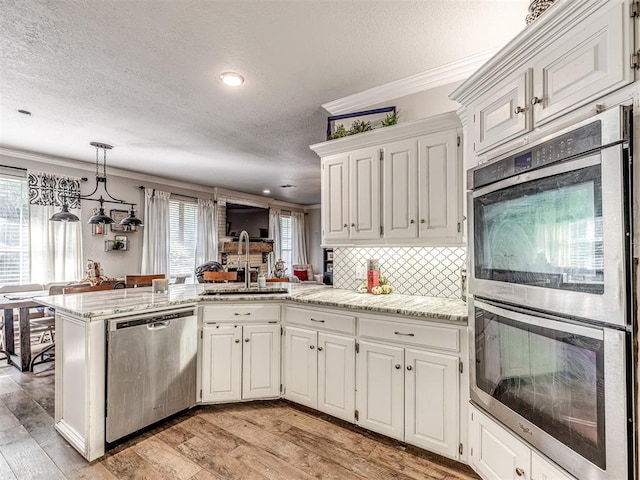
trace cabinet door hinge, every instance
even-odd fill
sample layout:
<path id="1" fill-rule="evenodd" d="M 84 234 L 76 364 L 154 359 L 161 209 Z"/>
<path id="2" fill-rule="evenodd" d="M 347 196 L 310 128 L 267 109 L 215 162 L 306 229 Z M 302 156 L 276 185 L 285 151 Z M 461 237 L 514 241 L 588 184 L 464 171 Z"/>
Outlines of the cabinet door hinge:
<path id="1" fill-rule="evenodd" d="M 355 352 L 358 353 L 360 352 L 360 346 L 358 342 L 356 342 L 355 345 Z"/>
<path id="2" fill-rule="evenodd" d="M 202 401 L 203 395 L 203 391 L 204 390 L 200 389 L 199 393 L 199 397 Z"/>
<path id="3" fill-rule="evenodd" d="M 463 444 L 461 443 L 460 442 L 458 450 L 459 454 L 459 455 L 463 455 Z"/>
<path id="4" fill-rule="evenodd" d="M 284 391 L 283 384 L 280 384 L 280 391 L 281 395 L 284 395 Z"/>
<path id="5" fill-rule="evenodd" d="M 384 231 L 384 228 L 381 224 L 380 229 L 380 235 L 383 235 Z"/>
<path id="6" fill-rule="evenodd" d="M 457 225 L 457 232 L 460 233 L 461 231 L 461 222 L 458 222 Z"/>
<path id="7" fill-rule="evenodd" d="M 630 17 L 634 18 L 640 16 L 640 2 L 639 0 L 635 0 L 631 2 L 630 7 Z"/>
<path id="8" fill-rule="evenodd" d="M 384 151 L 385 150 L 381 149 L 379 151 L 379 160 L 381 160 L 382 161 L 384 157 Z"/>
<path id="9" fill-rule="evenodd" d="M 473 448 L 471 448 L 470 451 L 470 456 L 473 457 Z"/>
<path id="10" fill-rule="evenodd" d="M 459 136 L 457 136 L 457 146 L 460 146 L 461 144 L 461 137 Z"/>
<path id="11" fill-rule="evenodd" d="M 464 362 L 460 361 L 459 366 L 459 373 L 462 374 L 463 372 L 463 363 Z"/>
<path id="12" fill-rule="evenodd" d="M 354 413 L 354 417 L 357 422 L 359 419 L 359 411 L 356 409 Z"/>
<path id="13" fill-rule="evenodd" d="M 201 330 L 200 333 L 200 338 L 203 339 L 203 330 Z"/>
<path id="14" fill-rule="evenodd" d="M 630 59 L 631 67 L 631 68 L 635 70 L 640 69 L 640 49 L 639 51 L 631 55 L 631 61 Z"/>
<path id="15" fill-rule="evenodd" d="M 284 330 L 282 326 L 281 325 L 280 331 L 281 329 L 281 335 L 284 335 Z"/>

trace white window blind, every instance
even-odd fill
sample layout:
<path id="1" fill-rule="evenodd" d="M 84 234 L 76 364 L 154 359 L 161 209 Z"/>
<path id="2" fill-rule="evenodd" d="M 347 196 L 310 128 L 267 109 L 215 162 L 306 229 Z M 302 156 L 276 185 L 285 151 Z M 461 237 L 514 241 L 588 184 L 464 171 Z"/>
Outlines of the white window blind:
<path id="1" fill-rule="evenodd" d="M 281 257 L 285 262 L 285 266 L 289 275 L 293 275 L 292 264 L 292 251 L 293 247 L 292 228 L 292 221 L 291 216 L 284 213 L 280 215 L 280 243 Z"/>
<path id="2" fill-rule="evenodd" d="M 195 261 L 197 234 L 197 204 L 192 202 L 177 200 L 170 200 L 170 234 L 169 257 L 169 276 L 174 277 L 177 275 L 187 275 L 187 283 L 193 282 L 194 276 Z"/>
<path id="3" fill-rule="evenodd" d="M 22 175 L 18 176 L 3 173 L 5 169 L 0 174 L 0 286 L 6 284 L 29 283 L 29 235 L 28 212 L 28 189 L 26 177 Z M 19 175 L 19 171 L 15 172 Z"/>

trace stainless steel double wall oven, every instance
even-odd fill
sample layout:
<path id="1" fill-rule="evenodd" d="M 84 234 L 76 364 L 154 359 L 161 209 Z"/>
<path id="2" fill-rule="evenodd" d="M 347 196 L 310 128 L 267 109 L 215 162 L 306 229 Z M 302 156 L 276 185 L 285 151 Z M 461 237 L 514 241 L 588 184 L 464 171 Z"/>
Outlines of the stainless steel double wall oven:
<path id="1" fill-rule="evenodd" d="M 631 178 L 630 169 L 631 110 L 626 108 L 614 108 L 542 138 L 516 153 L 469 170 L 469 273 L 471 348 L 471 400 L 533 446 L 579 479 L 626 479 L 631 475 L 632 386 L 630 288 Z"/>

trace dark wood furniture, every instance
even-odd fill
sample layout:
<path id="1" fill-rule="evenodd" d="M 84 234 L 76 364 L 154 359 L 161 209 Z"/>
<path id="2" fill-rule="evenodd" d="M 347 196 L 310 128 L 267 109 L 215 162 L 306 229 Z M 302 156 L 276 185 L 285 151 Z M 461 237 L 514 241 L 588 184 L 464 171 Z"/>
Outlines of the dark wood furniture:
<path id="1" fill-rule="evenodd" d="M 164 279 L 166 278 L 165 274 L 150 274 L 148 275 L 126 275 L 125 280 L 126 288 L 144 287 L 152 285 L 152 280 L 157 279 Z"/>

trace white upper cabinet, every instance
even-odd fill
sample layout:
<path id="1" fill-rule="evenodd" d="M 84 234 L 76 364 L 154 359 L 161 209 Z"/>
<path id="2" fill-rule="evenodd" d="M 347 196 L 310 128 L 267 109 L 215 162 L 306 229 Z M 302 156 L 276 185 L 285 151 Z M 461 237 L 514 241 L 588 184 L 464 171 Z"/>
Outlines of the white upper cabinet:
<path id="1" fill-rule="evenodd" d="M 559 2 L 527 28 L 452 93 L 451 98 L 466 107 L 472 135 L 472 151 L 478 156 L 504 144 L 501 153 L 527 142 L 526 138 L 518 144 L 514 140 L 572 111 L 585 106 L 595 112 L 595 103 L 607 95 L 634 82 L 636 75 L 634 67 L 634 23 L 630 13 L 631 0 L 585 0 L 578 2 Z"/>
<path id="2" fill-rule="evenodd" d="M 502 83 L 490 93 L 479 101 L 474 108 L 473 119 L 476 140 L 475 149 L 479 152 L 528 132 L 531 128 L 531 109 L 527 107 L 527 102 L 530 97 L 531 71 L 527 68 L 525 71 L 517 74 L 513 78 Z"/>
<path id="3" fill-rule="evenodd" d="M 349 160 L 348 155 L 337 155 L 322 160 L 322 185 L 321 189 L 322 201 L 322 224 L 323 236 L 325 241 L 345 240 L 349 238 L 349 223 L 348 199 L 349 185 L 348 181 L 349 167 Z"/>
<path id="4" fill-rule="evenodd" d="M 460 153 L 460 130 L 449 130 L 419 137 L 417 141 L 418 153 L 418 215 L 419 237 L 431 240 L 435 243 L 461 243 L 462 200 L 461 169 L 462 157 Z"/>
<path id="5" fill-rule="evenodd" d="M 374 147 L 358 150 L 349 154 L 349 172 L 350 172 L 348 201 L 349 205 L 349 239 L 375 239 L 380 238 L 380 150 Z"/>
<path id="6" fill-rule="evenodd" d="M 418 180 L 417 143 L 416 139 L 408 139 L 385 145 L 384 152 L 384 236 L 388 239 L 416 238 L 418 233 Z"/>
<path id="7" fill-rule="evenodd" d="M 463 242 L 460 226 L 462 220 L 461 135 L 460 123 L 454 112 L 426 119 L 393 126 L 311 146 L 322 158 L 322 237 L 324 246 L 357 245 L 426 245 L 459 244 Z"/>

